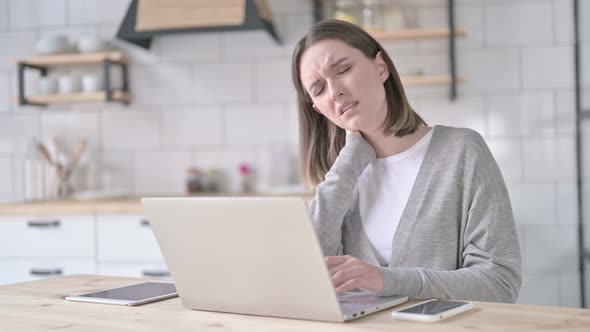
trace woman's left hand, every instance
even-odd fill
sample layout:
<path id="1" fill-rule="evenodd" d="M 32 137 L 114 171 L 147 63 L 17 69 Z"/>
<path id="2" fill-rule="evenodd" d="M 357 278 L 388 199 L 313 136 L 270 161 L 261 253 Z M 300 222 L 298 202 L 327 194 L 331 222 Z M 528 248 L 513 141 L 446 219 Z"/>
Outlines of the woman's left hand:
<path id="1" fill-rule="evenodd" d="M 351 290 L 356 288 L 360 288 L 368 290 L 375 294 L 379 293 L 383 287 L 383 278 L 378 268 L 355 257 L 348 255 L 344 256 L 329 256 L 325 257 L 325 261 L 328 267 L 331 279 L 333 284 L 336 289 L 337 295 Z"/>

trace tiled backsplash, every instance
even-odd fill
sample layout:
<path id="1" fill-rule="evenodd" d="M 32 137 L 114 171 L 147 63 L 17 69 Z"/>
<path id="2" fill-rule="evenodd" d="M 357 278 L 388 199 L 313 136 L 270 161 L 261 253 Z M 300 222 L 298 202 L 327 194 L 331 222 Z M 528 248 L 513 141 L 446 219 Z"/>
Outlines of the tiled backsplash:
<path id="1" fill-rule="evenodd" d="M 33 55 L 35 41 L 40 36 L 53 33 L 66 33 L 73 38 L 86 34 L 113 38 L 128 1 L 103 0 L 0 0 L 0 200 L 20 199 L 23 195 L 22 160 L 31 137 L 50 139 L 54 134 L 74 142 L 82 137 L 90 139 L 90 153 L 82 160 L 87 172 L 98 177 L 93 181 L 111 189 L 121 188 L 140 195 L 148 193 L 183 194 L 186 165 L 193 163 L 202 167 L 221 167 L 227 171 L 236 190 L 237 163 L 244 161 L 251 162 L 258 171 L 260 185 L 273 183 L 276 155 L 286 150 L 296 151 L 297 119 L 290 73 L 290 57 L 295 41 L 312 25 L 311 1 L 269 0 L 283 45 L 278 45 L 263 31 L 175 35 L 156 37 L 150 52 L 123 45 L 133 59 L 130 72 L 133 101 L 130 107 L 100 104 L 55 106 L 44 109 L 17 107 L 9 102 L 16 94 L 15 66 L 8 59 Z M 456 0 L 457 26 L 467 26 L 468 34 L 457 42 L 458 71 L 468 79 L 459 86 L 459 99 L 450 102 L 448 87 L 407 88 L 413 106 L 430 123 L 474 128 L 485 137 L 499 164 L 509 187 L 523 251 L 525 280 L 519 301 L 525 303 L 578 306 L 580 302 L 577 262 L 577 191 L 575 183 L 575 122 L 573 56 L 573 8 L 570 0 Z M 446 40 L 384 42 L 400 73 L 446 73 L 449 68 Z M 446 25 L 446 0 L 410 1 L 422 26 Z"/>

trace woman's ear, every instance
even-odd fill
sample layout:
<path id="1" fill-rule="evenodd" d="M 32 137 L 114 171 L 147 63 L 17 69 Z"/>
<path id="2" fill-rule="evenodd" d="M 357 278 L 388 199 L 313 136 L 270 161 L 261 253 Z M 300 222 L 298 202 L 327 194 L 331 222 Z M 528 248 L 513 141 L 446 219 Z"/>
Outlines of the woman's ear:
<path id="1" fill-rule="evenodd" d="M 313 109 L 320 114 L 322 114 L 322 112 L 317 108 L 315 104 L 312 104 Z"/>
<path id="2" fill-rule="evenodd" d="M 390 72 L 390 71 L 387 64 L 383 58 L 383 55 L 381 51 L 380 51 L 376 54 L 374 62 L 378 69 L 379 74 L 382 80 L 382 82 L 384 82 L 389 78 Z"/>

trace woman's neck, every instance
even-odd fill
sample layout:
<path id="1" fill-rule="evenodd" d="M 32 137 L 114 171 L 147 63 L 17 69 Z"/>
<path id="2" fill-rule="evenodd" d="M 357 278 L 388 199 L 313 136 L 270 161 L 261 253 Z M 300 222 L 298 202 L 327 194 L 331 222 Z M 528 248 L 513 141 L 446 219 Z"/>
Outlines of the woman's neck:
<path id="1" fill-rule="evenodd" d="M 377 158 L 386 158 L 400 153 L 408 149 L 418 142 L 423 137 L 428 133 L 431 128 L 423 125 L 420 125 L 412 134 L 401 137 L 391 136 L 384 136 L 381 131 L 375 131 L 371 133 L 363 133 L 363 137 L 372 145 L 376 152 Z"/>

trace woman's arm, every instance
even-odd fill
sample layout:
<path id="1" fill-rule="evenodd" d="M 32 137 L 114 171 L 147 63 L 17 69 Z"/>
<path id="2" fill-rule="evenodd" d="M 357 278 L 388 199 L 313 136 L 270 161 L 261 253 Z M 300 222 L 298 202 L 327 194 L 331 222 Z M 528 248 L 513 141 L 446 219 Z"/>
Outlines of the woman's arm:
<path id="1" fill-rule="evenodd" d="M 375 152 L 372 146 L 364 140 L 359 132 L 351 132 L 346 135 L 346 143 L 340 152 L 334 164 L 326 175 L 324 181 L 317 186 L 315 196 L 311 202 L 309 208 L 310 215 L 320 242 L 324 255 L 328 256 L 341 254 L 342 250 L 342 224 L 345 216 L 352 206 L 354 197 L 354 189 L 360 176 L 368 164 L 375 159 Z"/>

